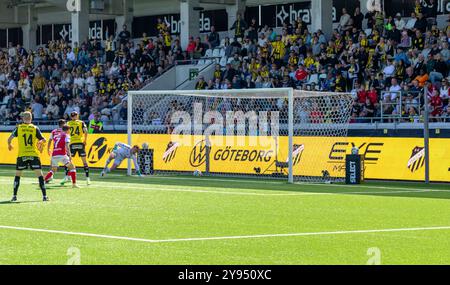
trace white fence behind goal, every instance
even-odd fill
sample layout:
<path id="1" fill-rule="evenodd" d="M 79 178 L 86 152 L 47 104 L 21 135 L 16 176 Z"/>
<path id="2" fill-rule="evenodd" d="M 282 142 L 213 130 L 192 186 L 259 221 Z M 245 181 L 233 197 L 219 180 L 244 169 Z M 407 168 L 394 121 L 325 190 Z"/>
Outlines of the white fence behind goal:
<path id="1" fill-rule="evenodd" d="M 128 93 L 128 144 L 141 146 L 146 142 L 153 151 L 153 166 L 156 173 L 201 173 L 205 175 L 223 175 L 283 178 L 290 181 L 323 182 L 342 180 L 344 173 L 341 166 L 329 161 L 329 149 L 335 144 L 346 140 L 353 99 L 350 94 L 296 91 L 290 88 L 274 89 L 167 91 L 133 91 Z M 131 163 L 127 171 L 131 175 Z"/>

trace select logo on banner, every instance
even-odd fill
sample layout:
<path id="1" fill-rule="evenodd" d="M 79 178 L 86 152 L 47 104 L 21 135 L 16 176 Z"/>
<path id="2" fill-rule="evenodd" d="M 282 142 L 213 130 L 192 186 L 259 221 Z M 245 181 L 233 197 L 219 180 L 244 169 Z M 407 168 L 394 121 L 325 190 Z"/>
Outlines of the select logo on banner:
<path id="1" fill-rule="evenodd" d="M 407 167 L 411 170 L 409 171 L 414 172 L 418 170 L 424 166 L 425 159 L 425 151 L 424 147 L 415 147 L 412 151 L 412 153 L 410 159 L 408 160 Z"/>
<path id="2" fill-rule="evenodd" d="M 356 162 L 354 161 L 350 161 L 349 169 L 350 173 L 350 183 L 352 184 L 356 184 Z"/>

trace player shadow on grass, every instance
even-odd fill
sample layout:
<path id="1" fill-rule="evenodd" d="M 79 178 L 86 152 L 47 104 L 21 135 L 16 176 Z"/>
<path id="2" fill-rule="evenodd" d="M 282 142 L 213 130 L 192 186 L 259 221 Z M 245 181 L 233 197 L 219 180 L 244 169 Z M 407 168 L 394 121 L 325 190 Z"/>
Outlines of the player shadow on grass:
<path id="1" fill-rule="evenodd" d="M 23 204 L 27 204 L 42 203 L 42 200 L 28 201 L 20 201 L 12 202 L 9 200 L 5 201 L 0 201 L 0 206 L 2 205 L 6 205 Z M 50 190 L 70 189 L 71 189 L 71 187 L 60 185 L 46 185 L 47 191 Z M 40 189 L 36 189 L 37 191 L 41 191 Z M 37 183 L 31 183 L 34 184 L 39 184 Z"/>
<path id="2" fill-rule="evenodd" d="M 8 200 L 9 201 L 0 201 L 0 205 L 6 205 L 23 204 L 29 204 L 42 203 L 42 200 L 30 201 L 22 201 L 12 202 Z"/>
<path id="3" fill-rule="evenodd" d="M 46 184 L 46 189 L 49 190 L 56 189 L 71 188 L 67 185 Z M 34 186 L 35 185 L 39 186 L 39 183 L 34 182 L 30 183 L 30 184 Z M 36 191 L 42 191 L 38 188 L 36 188 Z"/>
<path id="4" fill-rule="evenodd" d="M 47 190 L 58 189 L 67 189 L 72 188 L 67 185 L 49 185 L 47 184 L 46 186 Z"/>

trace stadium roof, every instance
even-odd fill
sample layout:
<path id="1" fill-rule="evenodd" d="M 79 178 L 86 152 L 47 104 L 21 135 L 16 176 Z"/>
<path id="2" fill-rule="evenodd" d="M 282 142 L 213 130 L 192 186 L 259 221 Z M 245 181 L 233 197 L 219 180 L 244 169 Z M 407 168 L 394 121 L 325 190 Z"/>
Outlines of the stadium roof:
<path id="1" fill-rule="evenodd" d="M 9 8 L 18 7 L 22 7 L 30 5 L 34 5 L 38 8 L 44 8 L 51 7 L 59 9 L 63 9 L 66 10 L 67 0 L 7 0 L 5 5 Z M 104 11 L 102 11 L 102 14 L 115 14 L 119 15 L 123 13 L 122 1 L 104 0 L 105 7 L 109 7 Z M 210 4 L 235 5 L 238 0 L 199 0 L 200 3 L 205 4 Z M 186 0 L 180 0 L 181 2 Z"/>
<path id="2" fill-rule="evenodd" d="M 223 4 L 232 5 L 236 3 L 236 0 L 200 0 L 200 3 L 217 4 Z"/>
<path id="3" fill-rule="evenodd" d="M 35 4 L 49 4 L 55 6 L 65 6 L 67 1 L 65 0 L 8 0 L 8 4 L 10 7 L 26 5 Z M 219 4 L 232 5 L 236 3 L 236 0 L 200 0 L 200 3 L 215 4 Z M 107 2 L 111 2 L 109 1 L 104 1 Z"/>

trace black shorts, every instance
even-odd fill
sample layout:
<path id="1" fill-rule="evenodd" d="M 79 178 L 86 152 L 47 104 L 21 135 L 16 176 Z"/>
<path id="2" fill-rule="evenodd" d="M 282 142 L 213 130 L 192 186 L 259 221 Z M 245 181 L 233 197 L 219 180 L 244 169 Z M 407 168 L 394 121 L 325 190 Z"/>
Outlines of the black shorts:
<path id="1" fill-rule="evenodd" d="M 16 166 L 16 170 L 23 171 L 21 170 L 25 170 L 29 168 L 32 170 L 38 170 L 42 169 L 41 162 L 39 157 L 18 157 L 17 160 Z"/>
<path id="2" fill-rule="evenodd" d="M 82 143 L 74 143 L 70 145 L 70 149 L 72 157 L 76 157 L 77 152 L 80 157 L 86 157 L 85 145 Z"/>

